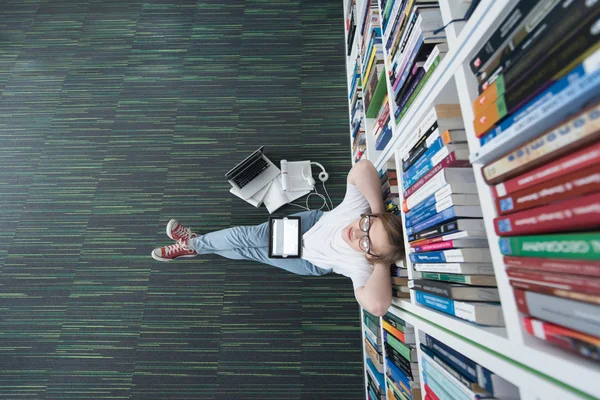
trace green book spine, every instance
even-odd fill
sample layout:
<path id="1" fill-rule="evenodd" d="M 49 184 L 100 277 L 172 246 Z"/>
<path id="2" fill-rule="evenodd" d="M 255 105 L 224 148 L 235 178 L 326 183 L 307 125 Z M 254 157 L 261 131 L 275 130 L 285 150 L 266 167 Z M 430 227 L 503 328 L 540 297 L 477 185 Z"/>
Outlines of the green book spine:
<path id="1" fill-rule="evenodd" d="M 410 108 L 410 107 L 424 86 L 439 64 L 441 60 L 441 56 L 437 56 L 429 69 L 421 81 L 418 85 L 416 89 L 409 99 L 407 103 L 401 112 L 396 120 L 396 124 L 399 123 Z"/>
<path id="2" fill-rule="evenodd" d="M 370 320 L 365 319 L 365 324 L 370 331 L 377 337 L 381 336 L 380 335 L 379 330 L 379 326 Z"/>
<path id="3" fill-rule="evenodd" d="M 543 235 L 521 236 L 501 238 L 499 241 L 501 252 L 505 255 L 529 257 L 552 258 L 584 260 L 600 260 L 600 232 L 591 232 L 587 233 L 577 233 L 565 234 Z"/>
<path id="4" fill-rule="evenodd" d="M 387 343 L 393 348 L 400 354 L 410 362 L 411 360 L 411 349 L 409 348 L 390 334 L 387 334 Z"/>
<path id="5" fill-rule="evenodd" d="M 402 332 L 403 333 L 405 333 L 405 322 L 395 317 L 391 317 L 389 313 L 387 315 L 383 317 L 383 319 L 395 328 Z"/>

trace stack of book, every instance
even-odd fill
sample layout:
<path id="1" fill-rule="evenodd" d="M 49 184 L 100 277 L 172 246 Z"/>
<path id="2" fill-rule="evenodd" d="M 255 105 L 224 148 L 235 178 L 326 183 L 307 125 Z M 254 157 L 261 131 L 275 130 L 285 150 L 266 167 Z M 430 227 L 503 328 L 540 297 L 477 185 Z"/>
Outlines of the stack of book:
<path id="1" fill-rule="evenodd" d="M 405 228 L 410 246 L 409 257 L 415 271 L 420 272 L 423 279 L 416 279 L 409 282 L 409 287 L 415 291 L 416 301 L 423 305 L 478 324 L 500 326 L 504 324 L 488 245 L 473 171 L 468 162 L 469 151 L 466 142 L 466 134 L 463 127 L 459 105 L 435 105 L 421 122 L 416 132 L 409 137 L 402 156 L 402 182 L 403 198 L 402 207 L 405 214 Z"/>
<path id="2" fill-rule="evenodd" d="M 419 331 L 421 358 L 420 362 L 423 373 L 425 399 L 478 399 L 483 398 L 520 399 L 518 388 L 460 353 L 422 331 Z"/>
<path id="3" fill-rule="evenodd" d="M 496 143 L 503 143 L 512 138 L 518 138 L 525 127 L 530 130 L 547 128 L 579 110 L 592 99 L 597 98 L 600 85 L 600 50 L 598 22 L 600 15 L 600 3 L 595 1 L 575 0 L 571 1 L 521 0 L 469 64 L 478 81 L 480 95 L 473 104 L 475 118 L 473 122 L 476 135 L 480 140 L 480 145 L 494 147 Z"/>
<path id="4" fill-rule="evenodd" d="M 349 97 L 351 114 L 350 119 L 352 143 L 352 156 L 355 163 L 361 160 L 365 154 L 366 150 L 366 146 L 365 121 L 362 102 L 362 83 L 360 75 L 360 60 L 356 59 L 354 66 L 354 71 L 352 78 Z"/>
<path id="5" fill-rule="evenodd" d="M 384 350 L 386 367 L 387 399 L 421 399 L 420 380 L 416 347 L 415 329 L 400 318 L 390 313 L 382 317 L 382 323 L 384 339 Z"/>
<path id="6" fill-rule="evenodd" d="M 383 150 L 392 137 L 392 126 L 390 122 L 390 108 L 387 94 L 386 94 L 382 101 L 380 108 L 376 116 L 373 128 L 373 132 L 376 142 L 375 144 L 376 150 Z M 387 91 L 385 84 L 385 79 L 380 79 L 379 86 L 375 91 Z M 377 92 L 375 96 L 378 96 Z M 371 106 L 374 106 L 373 102 Z"/>
<path id="7" fill-rule="evenodd" d="M 443 24 L 437 1 L 425 0 L 387 0 L 391 3 L 389 21 L 384 27 L 382 39 L 385 50 L 389 81 L 393 92 L 389 94 L 394 103 L 393 116 L 397 125 L 401 120 L 448 50 L 444 31 L 436 32 Z"/>
<path id="8" fill-rule="evenodd" d="M 395 161 L 391 160 L 386 165 L 385 169 L 379 171 L 380 178 L 382 189 L 382 197 L 386 211 L 396 214 L 399 214 L 399 190 L 396 167 L 395 166 Z"/>
<path id="9" fill-rule="evenodd" d="M 600 312 L 600 189 L 600 103 L 595 103 L 551 129 L 484 166 L 482 172 L 485 182 L 491 185 L 498 217 L 494 218 L 494 228 L 500 239 L 500 248 L 505 257 L 506 270 L 520 311 L 525 315 L 525 326 L 531 334 L 596 360 L 600 360 L 600 329 L 597 318 Z"/>
<path id="10" fill-rule="evenodd" d="M 409 285 L 408 270 L 402 260 L 400 260 L 395 263 L 396 264 L 391 266 L 390 270 L 391 274 L 392 294 L 393 298 L 406 299 L 410 299 L 410 292 Z"/>
<path id="11" fill-rule="evenodd" d="M 385 400 L 385 395 L 383 370 L 382 342 L 380 324 L 380 319 L 363 309 L 365 340 L 366 363 L 367 377 L 367 381 L 369 397 L 373 400 Z"/>
<path id="12" fill-rule="evenodd" d="M 374 96 L 376 92 L 382 92 L 376 90 L 384 69 L 383 51 L 381 41 L 381 30 L 379 9 L 377 0 L 367 0 L 365 13 L 363 15 L 361 34 L 361 44 L 360 51 L 362 68 L 361 73 L 363 85 L 363 93 L 364 107 L 367 118 L 371 118 L 376 115 L 384 95 Z M 373 109 L 371 109 L 371 101 L 379 104 L 373 104 Z"/>
<path id="13" fill-rule="evenodd" d="M 356 30 L 356 0 L 347 0 L 346 4 L 347 16 L 346 14 L 345 25 L 347 41 L 346 43 L 347 47 L 347 56 L 351 56 Z"/>

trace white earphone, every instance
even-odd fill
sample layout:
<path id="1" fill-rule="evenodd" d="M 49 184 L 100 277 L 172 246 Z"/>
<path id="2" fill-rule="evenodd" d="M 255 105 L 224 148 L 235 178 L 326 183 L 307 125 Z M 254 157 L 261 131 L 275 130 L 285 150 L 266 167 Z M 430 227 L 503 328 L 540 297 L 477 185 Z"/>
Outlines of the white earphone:
<path id="1" fill-rule="evenodd" d="M 318 177 L 319 179 L 323 184 L 328 180 L 329 176 L 325 169 L 320 163 L 314 162 L 310 162 L 310 164 L 306 166 L 302 169 L 302 176 L 314 189 L 314 187 L 316 183 L 312 176 L 305 171 L 310 170 L 310 165 L 316 165 L 321 168 L 322 172 L 319 173 Z"/>

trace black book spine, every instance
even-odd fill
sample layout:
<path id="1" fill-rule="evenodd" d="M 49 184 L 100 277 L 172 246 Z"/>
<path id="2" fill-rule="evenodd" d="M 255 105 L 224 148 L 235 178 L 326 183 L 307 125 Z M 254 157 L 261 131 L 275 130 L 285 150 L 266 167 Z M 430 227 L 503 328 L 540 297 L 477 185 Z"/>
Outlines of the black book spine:
<path id="1" fill-rule="evenodd" d="M 560 42 L 566 37 L 569 37 L 579 24 L 585 24 L 591 19 L 597 17 L 600 7 L 596 6 L 589 7 L 585 0 L 576 0 L 565 5 L 564 9 L 560 4 L 555 6 L 515 49 L 488 66 L 485 71 L 480 74 L 482 81 L 479 86 L 480 94 L 502 74 L 506 76 L 510 74 L 518 76 L 522 74 L 527 74 L 538 61 L 546 57 L 550 48 Z"/>
<path id="2" fill-rule="evenodd" d="M 574 35 L 570 35 L 548 51 L 548 56 L 539 62 L 524 71 L 520 68 L 514 72 L 515 68 L 508 70 L 503 78 L 506 89 L 504 99 L 508 112 L 510 113 L 525 101 L 536 94 L 538 90 L 544 87 L 554 76 L 575 59 L 597 43 L 600 30 L 593 28 L 598 22 L 598 14 L 596 17 L 579 26 L 582 28 L 575 28 Z M 600 11 L 600 6 L 596 8 Z"/>
<path id="3" fill-rule="evenodd" d="M 386 357 L 390 359 L 393 363 L 407 375 L 412 378 L 412 371 L 410 362 L 407 360 L 388 344 L 385 342 L 385 347 Z"/>
<path id="4" fill-rule="evenodd" d="M 385 315 L 382 317 L 384 321 L 385 321 L 391 325 L 395 328 L 401 331 L 404 329 L 405 325 L 401 324 Z"/>
<path id="5" fill-rule="evenodd" d="M 417 12 L 415 13 L 414 13 L 413 17 L 410 22 L 410 25 L 406 28 L 408 29 L 408 33 L 401 44 L 400 50 L 402 54 L 403 53 L 408 42 L 410 36 L 415 26 L 416 21 L 418 18 L 419 13 Z"/>
<path id="6" fill-rule="evenodd" d="M 407 159 L 403 163 L 402 167 L 404 172 L 406 172 L 421 156 L 427 149 L 426 142 L 429 137 L 438 127 L 437 121 L 430 127 L 429 127 L 425 133 L 413 147 L 409 152 Z"/>
<path id="7" fill-rule="evenodd" d="M 504 20 L 488 41 L 471 61 L 469 64 L 473 73 L 477 74 L 482 66 L 487 62 L 502 45 L 507 40 L 533 8 L 537 4 L 539 0 L 521 0 Z"/>
<path id="8" fill-rule="evenodd" d="M 452 299 L 451 285 L 443 282 L 432 281 L 420 279 L 411 281 L 413 282 L 413 286 L 411 289 L 417 290 L 451 299 Z"/>

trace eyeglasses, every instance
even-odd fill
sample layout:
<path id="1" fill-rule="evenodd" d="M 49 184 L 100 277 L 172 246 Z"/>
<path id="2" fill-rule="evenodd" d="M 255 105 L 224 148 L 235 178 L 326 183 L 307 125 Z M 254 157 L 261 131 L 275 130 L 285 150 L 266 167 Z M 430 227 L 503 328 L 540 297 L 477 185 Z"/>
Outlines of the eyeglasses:
<path id="1" fill-rule="evenodd" d="M 369 232 L 371 227 L 371 218 L 375 218 L 377 217 L 367 214 L 362 214 L 359 223 L 359 228 L 366 234 L 360 238 L 359 242 L 359 246 L 361 250 L 374 257 L 380 257 L 370 252 L 371 248 L 371 240 L 369 236 Z"/>

